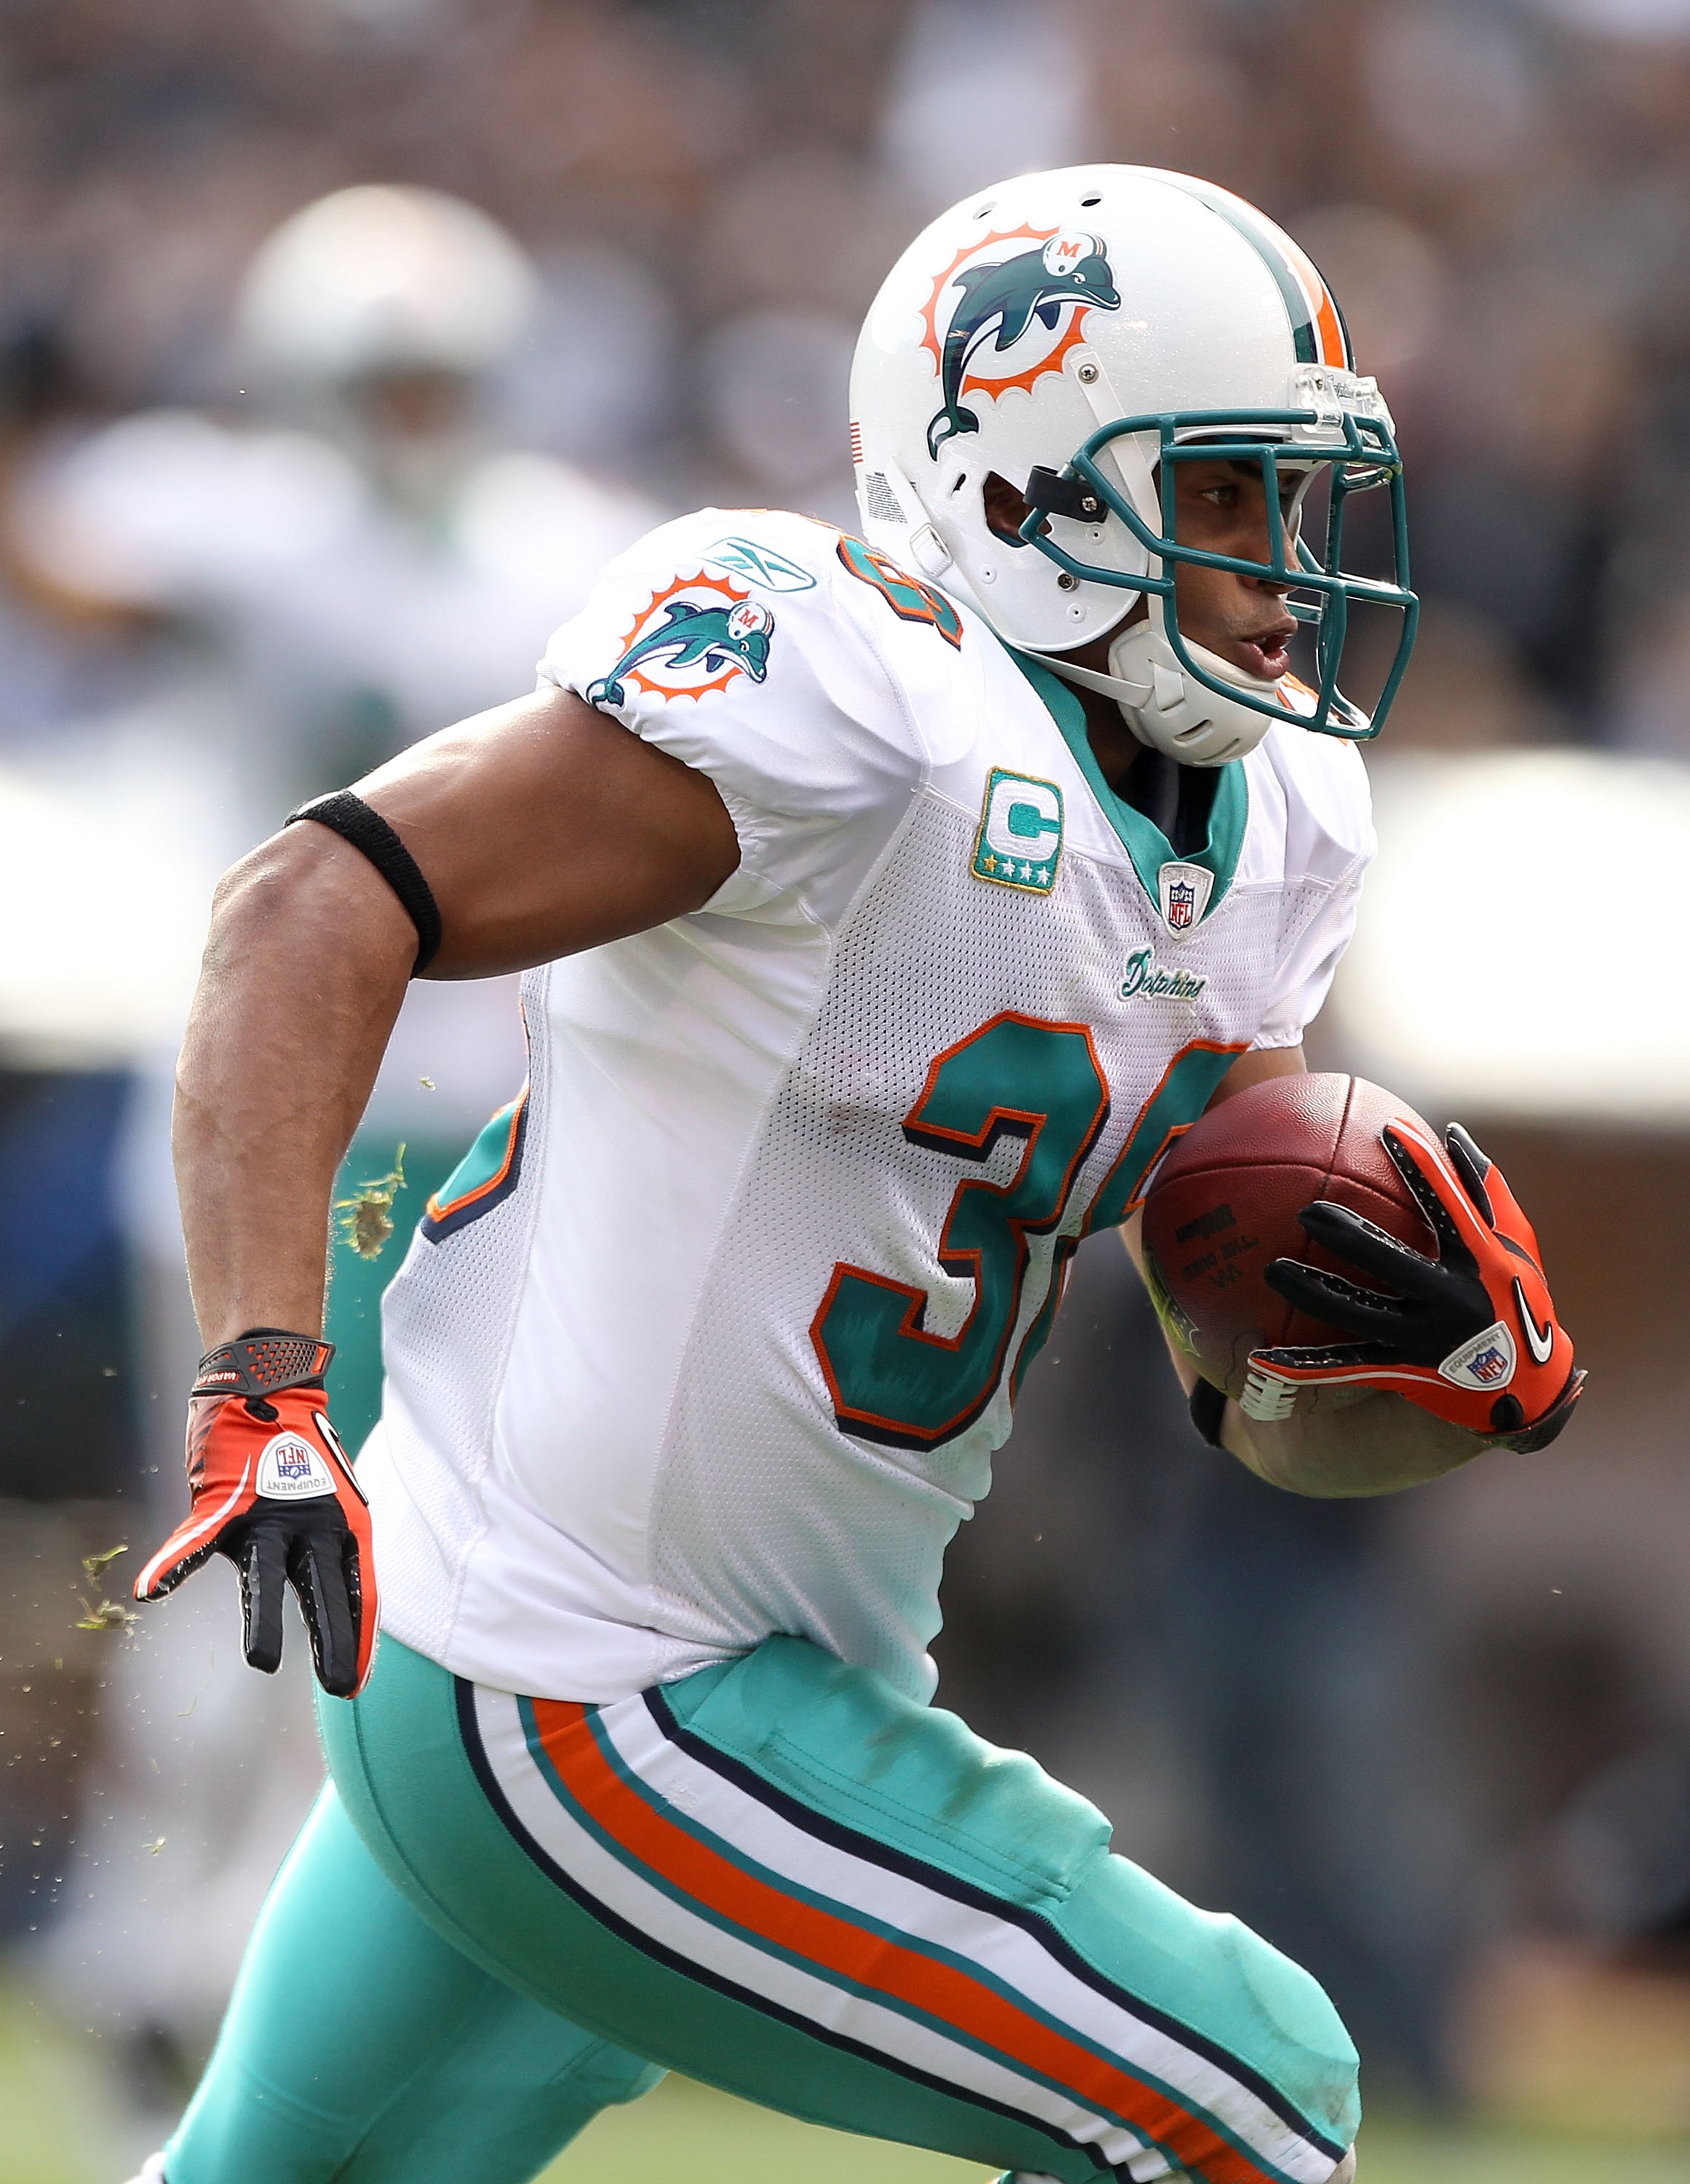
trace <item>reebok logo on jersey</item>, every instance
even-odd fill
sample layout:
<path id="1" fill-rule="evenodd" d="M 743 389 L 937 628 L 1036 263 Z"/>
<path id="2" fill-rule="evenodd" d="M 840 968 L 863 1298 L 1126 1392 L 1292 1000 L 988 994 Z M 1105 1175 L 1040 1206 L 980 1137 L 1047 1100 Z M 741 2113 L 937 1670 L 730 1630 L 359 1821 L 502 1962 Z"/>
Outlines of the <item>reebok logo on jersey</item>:
<path id="1" fill-rule="evenodd" d="M 729 537 L 718 541 L 704 556 L 706 563 L 748 583 L 776 593 L 790 593 L 815 588 L 815 577 L 800 566 L 776 552 L 744 538 Z"/>
<path id="2" fill-rule="evenodd" d="M 336 1490 L 335 1481 L 323 1457 L 309 1442 L 297 1434 L 283 1433 L 269 1441 L 260 1456 L 255 1489 L 260 1496 L 278 1499 L 306 1499 L 332 1495 Z"/>
<path id="3" fill-rule="evenodd" d="M 982 815 L 970 869 L 976 878 L 1022 891 L 1049 895 L 1056 882 L 1063 836 L 1062 790 L 1053 783 L 993 767 L 988 778 Z"/>
<path id="4" fill-rule="evenodd" d="M 1121 999 L 1163 999 L 1192 1003 L 1201 994 L 1209 982 L 1207 975 L 1195 973 L 1182 967 L 1155 965 L 1154 949 L 1147 946 L 1135 950 L 1128 957 L 1120 994 Z"/>

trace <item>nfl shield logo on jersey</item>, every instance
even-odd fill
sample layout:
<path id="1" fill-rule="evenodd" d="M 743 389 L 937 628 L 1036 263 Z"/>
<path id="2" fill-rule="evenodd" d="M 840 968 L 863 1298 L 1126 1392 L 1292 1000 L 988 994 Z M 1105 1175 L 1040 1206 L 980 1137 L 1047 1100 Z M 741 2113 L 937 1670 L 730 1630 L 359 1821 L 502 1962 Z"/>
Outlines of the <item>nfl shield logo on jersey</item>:
<path id="1" fill-rule="evenodd" d="M 1214 875 L 1202 866 L 1182 861 L 1170 861 L 1160 866 L 1158 878 L 1159 902 L 1163 920 L 1171 933 L 1189 931 L 1200 922 L 1206 911 L 1214 884 Z"/>

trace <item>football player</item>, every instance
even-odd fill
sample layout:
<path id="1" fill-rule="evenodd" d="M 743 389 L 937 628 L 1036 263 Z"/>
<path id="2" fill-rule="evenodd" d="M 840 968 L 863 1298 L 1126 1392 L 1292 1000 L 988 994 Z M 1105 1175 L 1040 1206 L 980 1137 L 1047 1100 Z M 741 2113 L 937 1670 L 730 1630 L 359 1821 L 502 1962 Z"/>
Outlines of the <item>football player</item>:
<path id="1" fill-rule="evenodd" d="M 1160 1150 L 1213 1100 L 1289 1070 L 1345 944 L 1372 841 L 1358 739 L 1379 724 L 1412 636 L 1399 465 L 1388 415 L 1315 267 L 1253 208 L 1192 177 L 1104 165 L 1024 177 L 972 196 L 922 233 L 889 276 L 861 337 L 850 426 L 865 537 L 795 515 L 709 510 L 660 528 L 618 560 L 545 655 L 537 693 L 444 733 L 306 811 L 227 877 L 181 1072 L 176 1140 L 194 1294 L 208 1351 L 190 1400 L 191 1513 L 136 1585 L 153 1599 L 216 1552 L 240 1568 L 253 1664 L 277 1662 L 285 1581 L 309 1624 L 332 1780 L 267 1902 L 208 2075 L 152 2175 L 177 2184 L 513 2184 L 537 2172 L 592 2114 L 675 2068 L 764 2104 L 1037 2177 L 1324 2184 L 1354 2174 L 1356 2055 L 1315 1981 L 1232 1919 L 1196 1910 L 1117 1854 L 1095 1809 L 931 1704 L 942 1557 L 980 1498 L 1081 1239 L 1131 1222 Z M 1579 1384 L 1522 1216 L 1465 1139 L 1420 1150 L 1414 1173 L 1447 1249 L 1426 1259 L 1359 1225 L 1331 1237 L 1358 1266 L 1319 1301 L 1355 1345 L 1258 1361 L 1236 1389 L 1194 1388 L 1198 1427 L 1281 1485 L 1320 1494 L 1387 1491 L 1556 1430 Z M 320 1325 L 329 1195 L 409 978 L 471 978 L 522 967 L 531 1072 L 433 1200 L 386 1303 L 386 1409 L 353 1475 L 325 1412 Z M 1371 722 L 1338 689 L 1348 610 L 1361 600 L 1398 617 L 1397 660 Z M 1532 1324 L 1508 1387 L 1478 1398 L 1436 1368 L 1521 1299 Z M 1398 562 L 1390 581 L 1343 567 L 1343 506 L 1359 491 L 1382 497 Z M 1408 1400 L 1365 1372 L 1432 1360 Z"/>

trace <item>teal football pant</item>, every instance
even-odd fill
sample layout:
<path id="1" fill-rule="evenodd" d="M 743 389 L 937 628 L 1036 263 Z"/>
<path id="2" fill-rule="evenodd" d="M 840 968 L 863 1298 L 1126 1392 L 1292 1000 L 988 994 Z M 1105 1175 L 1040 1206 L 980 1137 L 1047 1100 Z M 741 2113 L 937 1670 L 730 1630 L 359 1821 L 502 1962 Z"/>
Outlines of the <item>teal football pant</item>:
<path id="1" fill-rule="evenodd" d="M 634 2098 L 669 2067 L 803 2118 L 1076 2183 L 1104 2175 L 1154 2179 L 1173 2166 L 1210 2184 L 1326 2184 L 1356 2132 L 1355 2052 L 1316 1983 L 1232 1919 L 1196 1910 L 1109 1849 L 1103 1817 L 1036 1767 L 800 1641 L 775 1637 L 741 1660 L 603 1708 L 525 1698 L 467 1684 L 388 1638 L 364 1695 L 320 1708 L 334 1782 L 284 1867 L 259 1922 L 215 2055 L 166 2158 L 170 2184 L 524 2184 L 604 2104 Z"/>

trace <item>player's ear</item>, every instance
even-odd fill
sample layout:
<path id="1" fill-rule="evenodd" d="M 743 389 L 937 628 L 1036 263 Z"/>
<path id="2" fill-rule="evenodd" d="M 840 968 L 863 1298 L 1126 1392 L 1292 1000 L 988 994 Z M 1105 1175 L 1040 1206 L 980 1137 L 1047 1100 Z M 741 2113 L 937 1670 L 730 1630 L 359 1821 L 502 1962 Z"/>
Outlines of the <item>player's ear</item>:
<path id="1" fill-rule="evenodd" d="M 1026 543 L 1020 535 L 1020 526 L 1031 511 L 1031 504 L 1019 489 L 995 471 L 988 473 L 982 484 L 982 502 L 987 526 L 996 534 L 1015 545 Z"/>

